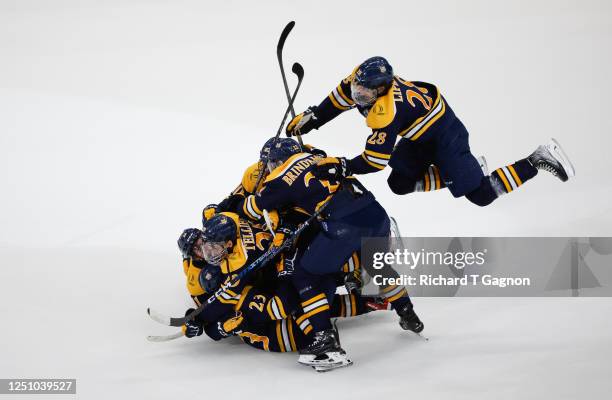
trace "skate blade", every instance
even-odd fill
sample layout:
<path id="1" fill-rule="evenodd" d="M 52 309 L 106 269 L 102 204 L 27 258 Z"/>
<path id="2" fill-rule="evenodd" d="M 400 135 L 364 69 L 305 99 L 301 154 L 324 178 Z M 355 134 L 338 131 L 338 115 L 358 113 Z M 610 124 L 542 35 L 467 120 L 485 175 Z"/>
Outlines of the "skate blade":
<path id="1" fill-rule="evenodd" d="M 332 364 L 323 366 L 323 365 L 314 366 L 313 364 L 312 368 L 317 372 L 327 372 L 331 371 L 335 369 L 346 367 L 353 365 L 352 361 L 347 359 L 344 362 Z"/>
<path id="2" fill-rule="evenodd" d="M 331 352 L 327 353 L 328 358 L 324 359 L 317 360 L 315 355 L 300 355 L 298 359 L 298 363 L 309 366 L 313 367 L 322 366 L 333 366 L 340 365 L 346 362 L 352 363 L 352 361 L 345 356 L 347 355 L 337 352 Z"/>
<path id="3" fill-rule="evenodd" d="M 300 355 L 298 359 L 298 363 L 303 364 L 301 365 L 313 366 L 315 357 L 314 355 Z"/>
<path id="4" fill-rule="evenodd" d="M 561 146 L 556 139 L 552 138 L 550 142 L 547 147 L 548 149 L 555 158 L 562 166 L 567 174 L 568 178 L 575 176 L 575 169 L 569 158 Z"/>

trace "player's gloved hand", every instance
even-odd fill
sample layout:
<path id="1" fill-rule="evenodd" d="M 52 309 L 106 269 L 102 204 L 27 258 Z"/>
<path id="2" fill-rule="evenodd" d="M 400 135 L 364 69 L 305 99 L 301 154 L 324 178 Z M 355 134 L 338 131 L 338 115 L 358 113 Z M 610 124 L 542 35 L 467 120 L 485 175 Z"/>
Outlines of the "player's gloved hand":
<path id="1" fill-rule="evenodd" d="M 237 311 L 236 315 L 228 319 L 223 322 L 219 321 L 217 323 L 217 328 L 221 336 L 226 337 L 242 333 L 241 326 L 244 319 L 241 311 Z"/>
<path id="2" fill-rule="evenodd" d="M 348 293 L 355 293 L 360 294 L 363 284 L 360 273 L 359 271 L 350 272 L 344 276 L 344 285 Z"/>
<path id="3" fill-rule="evenodd" d="M 279 247 L 284 244 L 285 248 L 290 248 L 293 246 L 294 236 L 294 230 L 287 226 L 277 228 L 275 232 L 275 236 L 273 240 L 273 246 Z"/>
<path id="4" fill-rule="evenodd" d="M 295 265 L 297 258 L 298 249 L 299 248 L 295 247 L 284 253 L 281 261 L 282 263 L 282 270 L 277 270 L 277 278 L 284 278 L 293 276 L 295 271 Z"/>
<path id="5" fill-rule="evenodd" d="M 216 214 L 222 211 L 221 210 L 218 204 L 210 204 L 203 208 L 203 221 L 205 221 L 209 219 Z"/>
<path id="6" fill-rule="evenodd" d="M 203 333 L 203 328 L 202 324 L 194 319 L 192 320 L 186 321 L 182 328 L 184 335 L 188 338 L 199 336 Z M 185 316 L 196 310 L 191 308 L 186 311 Z"/>
<path id="7" fill-rule="evenodd" d="M 309 144 L 304 144 L 303 147 L 308 153 L 319 156 L 323 158 L 327 157 L 327 153 L 323 150 L 317 148 Z"/>
<path id="8" fill-rule="evenodd" d="M 312 106 L 300 114 L 295 116 L 286 127 L 286 133 L 287 137 L 302 135 L 306 134 L 316 127 L 317 118 L 316 115 L 317 106 Z"/>
<path id="9" fill-rule="evenodd" d="M 347 158 L 342 157 L 327 157 L 320 160 L 314 170 L 314 174 L 318 179 L 327 180 L 339 180 L 352 174 L 349 167 Z"/>

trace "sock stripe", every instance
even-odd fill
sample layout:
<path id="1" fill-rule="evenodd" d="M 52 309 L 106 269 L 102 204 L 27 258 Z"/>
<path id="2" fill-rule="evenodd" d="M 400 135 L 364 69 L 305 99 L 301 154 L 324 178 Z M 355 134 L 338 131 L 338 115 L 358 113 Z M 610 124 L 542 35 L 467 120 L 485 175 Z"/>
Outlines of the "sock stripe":
<path id="1" fill-rule="evenodd" d="M 512 191 L 512 188 L 508 182 L 506 177 L 502 169 L 500 168 L 499 168 L 495 170 L 495 171 L 502 182 L 503 183 L 507 193 L 508 193 Z"/>
<path id="2" fill-rule="evenodd" d="M 441 187 L 441 181 L 439 171 L 437 167 L 436 166 L 432 166 L 429 168 L 433 169 L 435 175 L 436 189 L 437 190 L 439 190 Z"/>
<path id="3" fill-rule="evenodd" d="M 518 186 L 522 185 L 522 182 L 517 173 L 513 165 L 508 166 L 508 168 L 510 171 L 514 179 Z"/>
<path id="4" fill-rule="evenodd" d="M 514 180 L 507 166 L 505 166 L 501 168 L 506 176 L 506 177 L 512 188 L 512 190 L 516 189 L 518 186 Z"/>
<path id="5" fill-rule="evenodd" d="M 301 303 L 302 307 L 305 307 L 315 302 L 324 298 L 325 298 L 325 295 L 323 293 L 319 293 L 321 294 L 316 295 L 309 299 Z"/>

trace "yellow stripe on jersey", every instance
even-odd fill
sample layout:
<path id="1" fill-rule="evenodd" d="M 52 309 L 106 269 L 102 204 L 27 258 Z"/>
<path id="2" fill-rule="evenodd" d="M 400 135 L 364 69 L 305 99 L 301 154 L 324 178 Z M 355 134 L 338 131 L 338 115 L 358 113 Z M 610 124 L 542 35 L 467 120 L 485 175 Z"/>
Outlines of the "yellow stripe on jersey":
<path id="1" fill-rule="evenodd" d="M 425 186 L 424 191 L 426 192 L 430 191 L 430 181 L 429 174 L 430 173 L 426 172 L 424 178 L 425 182 Z"/>
<path id="2" fill-rule="evenodd" d="M 374 157 L 382 159 L 387 159 L 387 160 L 391 158 L 391 154 L 388 154 L 377 152 L 370 150 L 367 149 L 363 152 Z"/>
<path id="3" fill-rule="evenodd" d="M 340 94 L 341 88 L 339 84 L 332 92 L 331 94 L 339 105 L 346 108 L 346 107 L 350 108 L 354 103 L 351 101 L 347 101 L 346 96 L 342 96 L 342 94 Z"/>
<path id="4" fill-rule="evenodd" d="M 442 108 L 435 116 L 430 119 L 428 123 L 419 130 L 415 135 L 410 138 L 410 140 L 414 141 L 418 139 L 424 133 L 428 130 L 431 125 L 432 125 L 443 116 L 446 110 L 445 102 L 441 99 Z"/>
<path id="5" fill-rule="evenodd" d="M 335 99 L 334 92 L 331 92 L 328 96 L 328 97 L 334 106 L 335 107 L 340 110 L 345 111 L 349 109 L 351 107 L 343 106 Z"/>
<path id="6" fill-rule="evenodd" d="M 351 106 L 355 104 L 353 100 L 347 96 L 346 95 L 343 91 L 341 85 L 337 85 L 337 90 L 341 97 Z"/>
<path id="7" fill-rule="evenodd" d="M 308 335 L 313 329 L 312 325 L 308 325 L 303 331 L 305 335 Z"/>
<path id="8" fill-rule="evenodd" d="M 413 141 L 418 139 L 423 133 L 445 113 L 446 108 L 445 103 L 441 96 L 439 93 L 433 106 L 429 112 L 424 116 L 416 120 L 411 126 L 404 130 L 399 133 L 400 136 L 408 138 Z"/>
<path id="9" fill-rule="evenodd" d="M 354 294 L 350 294 L 351 307 L 352 313 L 351 311 L 351 316 L 355 316 L 357 315 L 357 311 L 356 304 L 355 296 Z"/>
<path id="10" fill-rule="evenodd" d="M 243 212 L 250 218 L 254 220 L 258 220 L 262 217 L 263 213 L 256 204 L 256 200 L 254 195 L 249 195 L 245 200 L 243 206 Z"/>
<path id="11" fill-rule="evenodd" d="M 282 301 L 278 296 L 274 296 L 268 303 L 266 307 L 268 314 L 272 320 L 278 320 L 286 318 L 287 316 L 282 305 Z"/>
<path id="12" fill-rule="evenodd" d="M 386 166 L 386 164 L 377 164 L 370 161 L 367 157 L 364 151 L 361 155 L 361 157 L 365 160 L 367 164 L 377 169 L 381 170 L 385 168 Z"/>

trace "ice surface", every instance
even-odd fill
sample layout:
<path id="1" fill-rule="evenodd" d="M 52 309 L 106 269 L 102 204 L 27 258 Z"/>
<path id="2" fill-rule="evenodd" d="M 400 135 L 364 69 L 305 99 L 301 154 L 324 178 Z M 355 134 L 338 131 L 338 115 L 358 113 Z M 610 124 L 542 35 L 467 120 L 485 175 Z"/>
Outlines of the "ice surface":
<path id="1" fill-rule="evenodd" d="M 199 225 L 200 208 L 225 196 L 237 184 L 243 169 L 257 158 L 260 145 L 276 131 L 286 101 L 274 53 L 278 35 L 288 20 L 298 21 L 285 50 L 286 64 L 300 60 L 307 73 L 295 110 L 318 103 L 359 61 L 376 54 L 386 55 L 402 78 L 435 82 L 470 131 L 473 153 L 486 155 L 490 169 L 519 159 L 553 135 L 560 141 L 576 166 L 577 178 L 564 185 L 543 175 L 488 208 L 479 208 L 462 199 L 456 200 L 446 192 L 397 197 L 386 188 L 386 171 L 362 179 L 399 223 L 404 235 L 465 236 L 608 236 L 612 234 L 609 173 L 612 123 L 609 117 L 610 72 L 611 4 L 598 1 L 391 1 L 376 3 L 314 1 L 294 7 L 284 2 L 112 1 L 32 1 L 0 2 L 0 188 L 0 355 L 0 377 L 77 377 L 80 399 L 132 398 L 368 398 L 565 399 L 610 397 L 611 299 L 467 299 L 415 299 L 431 340 L 427 343 L 399 329 L 392 313 L 379 313 L 340 323 L 343 344 L 355 362 L 353 367 L 321 375 L 298 365 L 292 354 L 264 354 L 234 341 L 214 343 L 202 338 L 159 344 L 145 342 L 145 335 L 173 333 L 172 329 L 152 322 L 145 314 L 147 305 L 177 315 L 189 305 L 175 242 L 182 228 Z M 354 156 L 360 153 L 369 132 L 354 111 L 304 138 L 334 155 Z"/>

